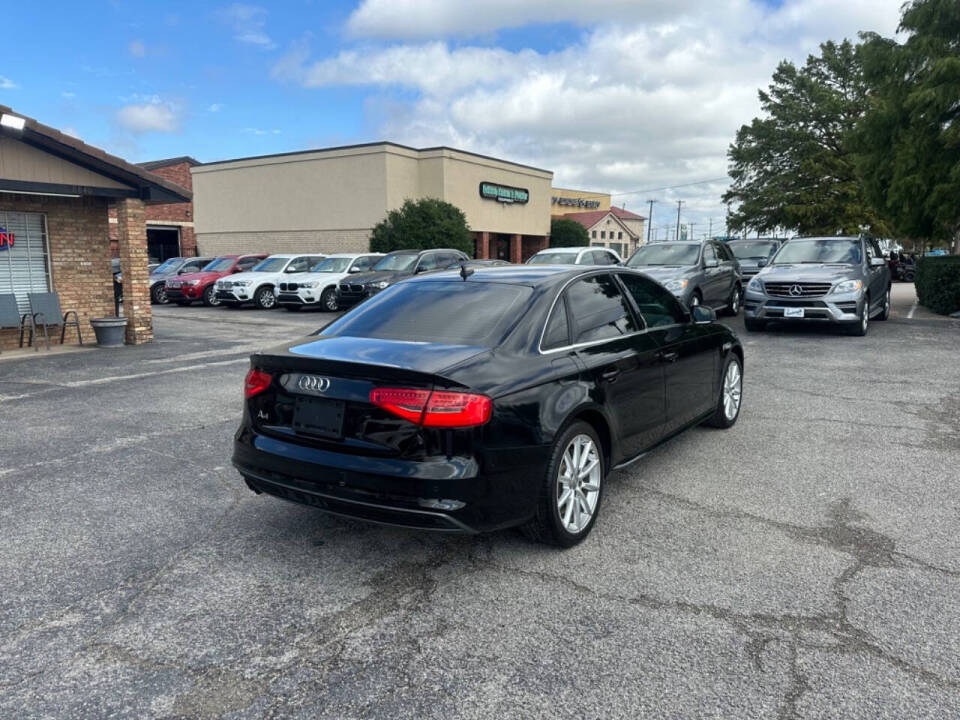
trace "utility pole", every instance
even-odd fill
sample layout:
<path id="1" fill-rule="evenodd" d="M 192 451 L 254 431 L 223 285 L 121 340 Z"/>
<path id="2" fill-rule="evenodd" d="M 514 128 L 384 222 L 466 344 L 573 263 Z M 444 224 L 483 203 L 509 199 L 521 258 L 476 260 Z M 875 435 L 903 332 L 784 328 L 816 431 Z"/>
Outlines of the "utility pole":
<path id="1" fill-rule="evenodd" d="M 688 239 L 695 239 L 694 228 L 695 224 L 693 223 L 689 223 L 688 226 Z"/>
<path id="2" fill-rule="evenodd" d="M 713 237 L 712 236 L 712 218 L 709 219 L 708 239 Z"/>
<path id="3" fill-rule="evenodd" d="M 684 200 L 678 200 L 677 203 L 678 206 L 677 213 L 676 240 L 679 241 L 680 233 L 680 216 L 682 204 L 684 204 Z"/>
<path id="4" fill-rule="evenodd" d="M 650 243 L 653 215 L 653 206 L 656 201 L 653 199 L 649 199 L 648 227 L 647 230 L 647 243 Z"/>

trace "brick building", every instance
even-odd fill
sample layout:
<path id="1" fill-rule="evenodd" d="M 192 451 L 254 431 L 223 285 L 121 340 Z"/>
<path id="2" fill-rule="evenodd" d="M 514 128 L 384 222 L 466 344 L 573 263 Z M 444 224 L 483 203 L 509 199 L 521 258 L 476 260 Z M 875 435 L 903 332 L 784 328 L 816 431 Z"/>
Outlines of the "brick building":
<path id="1" fill-rule="evenodd" d="M 569 213 L 553 216 L 578 222 L 587 229 L 591 245 L 606 247 L 612 249 L 625 258 L 643 244 L 644 217 L 614 206 L 606 210 Z"/>
<path id="2" fill-rule="evenodd" d="M 28 292 L 58 292 L 63 310 L 77 310 L 85 341 L 93 341 L 90 318 L 114 316 L 108 205 L 115 207 L 117 247 L 124 279 L 124 314 L 128 319 L 126 338 L 130 344 L 152 340 L 152 320 L 149 294 L 146 219 L 146 210 L 150 205 L 190 202 L 190 192 L 161 177 L 0 105 L 0 232 L 7 238 L 0 250 L 0 294 L 14 294 L 20 313 L 29 312 Z M 1 329 L 0 346 L 5 349 L 18 345 L 17 329 Z M 76 331 L 67 331 L 67 342 L 76 342 Z"/>
<path id="3" fill-rule="evenodd" d="M 148 254 L 151 262 L 162 262 L 171 257 L 185 256 L 192 257 L 197 255 L 197 245 L 194 231 L 193 210 L 193 202 L 181 202 L 179 203 L 159 203 L 146 207 L 146 215 Z M 192 177 L 190 169 L 200 163 L 189 155 L 161 160 L 140 163 L 139 166 L 187 190 L 192 191 Z M 111 248 L 113 255 L 117 255 L 116 229 L 117 225 L 116 212 L 111 207 L 110 214 Z"/>

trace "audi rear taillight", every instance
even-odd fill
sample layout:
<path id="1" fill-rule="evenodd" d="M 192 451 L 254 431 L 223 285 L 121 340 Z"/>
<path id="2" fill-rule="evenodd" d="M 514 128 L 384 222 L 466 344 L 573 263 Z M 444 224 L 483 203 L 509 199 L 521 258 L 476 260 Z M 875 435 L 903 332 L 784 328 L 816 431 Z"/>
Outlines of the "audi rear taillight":
<path id="1" fill-rule="evenodd" d="M 492 400 L 484 395 L 446 391 L 434 391 L 406 388 L 377 388 L 370 392 L 370 403 L 409 421 L 427 427 L 456 428 L 472 427 L 485 424 L 490 418 L 492 410 Z"/>
<path id="2" fill-rule="evenodd" d="M 244 395 L 245 399 L 249 399 L 263 392 L 269 388 L 273 377 L 268 373 L 261 370 L 252 368 L 248 372 L 245 379 L 244 388 Z"/>

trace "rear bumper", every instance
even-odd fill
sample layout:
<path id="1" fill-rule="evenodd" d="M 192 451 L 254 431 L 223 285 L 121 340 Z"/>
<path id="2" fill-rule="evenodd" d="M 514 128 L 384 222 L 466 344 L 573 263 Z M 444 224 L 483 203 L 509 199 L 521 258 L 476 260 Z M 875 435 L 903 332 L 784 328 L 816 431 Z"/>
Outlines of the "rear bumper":
<path id="1" fill-rule="evenodd" d="M 542 471 L 546 464 L 550 448 L 525 448 L 523 452 L 497 453 L 515 458 L 519 455 L 533 462 L 522 466 L 495 458 L 488 461 L 467 457 L 444 457 L 429 461 L 418 461 L 360 456 L 317 449 L 264 435 L 242 426 L 235 436 L 233 463 L 251 489 L 342 516 L 395 526 L 444 532 L 467 533 L 487 532 L 523 523 L 533 515 Z M 498 468 L 497 472 L 481 472 L 484 466 Z"/>

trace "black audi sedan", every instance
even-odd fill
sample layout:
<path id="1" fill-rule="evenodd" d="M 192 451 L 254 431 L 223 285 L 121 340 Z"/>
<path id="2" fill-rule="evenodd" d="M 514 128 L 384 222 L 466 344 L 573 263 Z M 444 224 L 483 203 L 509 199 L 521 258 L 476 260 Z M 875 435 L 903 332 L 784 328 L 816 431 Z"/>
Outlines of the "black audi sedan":
<path id="1" fill-rule="evenodd" d="M 310 337 L 280 349 L 254 354 L 246 379 L 243 420 L 235 436 L 233 462 L 251 489 L 337 514 L 394 525 L 445 531 L 479 532 L 519 525 L 529 537 L 568 548 L 586 537 L 597 520 L 608 472 L 632 463 L 657 444 L 700 422 L 727 429 L 739 418 L 743 379 L 743 349 L 737 337 L 704 306 L 687 309 L 658 282 L 627 268 L 526 265 L 431 273 L 410 278 L 384 290 Z"/>

